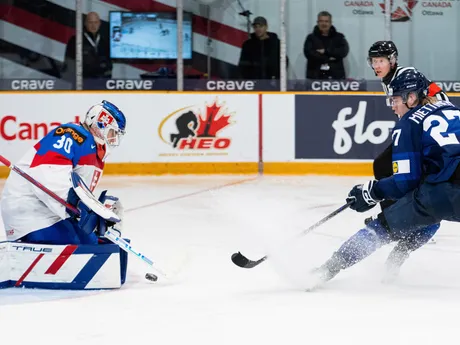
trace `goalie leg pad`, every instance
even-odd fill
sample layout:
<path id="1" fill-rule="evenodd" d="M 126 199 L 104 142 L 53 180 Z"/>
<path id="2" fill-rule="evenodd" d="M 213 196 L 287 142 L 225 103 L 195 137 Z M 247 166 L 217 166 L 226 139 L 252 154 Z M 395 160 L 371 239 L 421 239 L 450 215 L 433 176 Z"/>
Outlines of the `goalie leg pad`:
<path id="1" fill-rule="evenodd" d="M 8 242 L 0 242 L 0 289 L 8 287 L 12 286 L 11 285 L 9 277 L 8 246 Z"/>
<path id="2" fill-rule="evenodd" d="M 128 264 L 128 257 L 129 257 L 128 253 L 120 248 L 119 254 L 120 254 L 121 283 L 122 285 L 125 283 Z M 111 241 L 104 237 L 100 237 L 99 239 L 99 243 L 101 244 L 114 245 Z M 130 239 L 125 238 L 124 240 L 129 243 L 130 243 Z"/>
<path id="3" fill-rule="evenodd" d="M 127 255 L 115 244 L 89 245 L 52 245 L 32 244 L 20 242 L 2 242 L 0 246 L 0 287 L 16 287 L 69 290 L 114 289 L 120 288 L 126 280 L 127 264 Z"/>

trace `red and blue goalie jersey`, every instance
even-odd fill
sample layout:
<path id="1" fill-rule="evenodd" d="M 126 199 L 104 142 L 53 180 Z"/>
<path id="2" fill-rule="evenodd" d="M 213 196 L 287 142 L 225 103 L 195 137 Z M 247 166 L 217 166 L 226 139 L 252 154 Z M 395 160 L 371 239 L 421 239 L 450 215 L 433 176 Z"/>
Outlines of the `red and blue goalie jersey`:
<path id="1" fill-rule="evenodd" d="M 92 135 L 83 126 L 70 123 L 58 127 L 49 133 L 24 155 L 16 165 L 66 201 L 71 184 L 69 177 L 72 170 L 76 171 L 93 191 L 96 187 L 101 177 L 104 165 L 104 158 L 105 152 L 103 147 L 97 145 Z M 45 193 L 16 173 L 11 173 L 6 181 L 2 197 L 2 215 L 8 240 L 14 241 L 36 230 L 48 227 L 64 219 L 69 217 L 64 207 Z"/>

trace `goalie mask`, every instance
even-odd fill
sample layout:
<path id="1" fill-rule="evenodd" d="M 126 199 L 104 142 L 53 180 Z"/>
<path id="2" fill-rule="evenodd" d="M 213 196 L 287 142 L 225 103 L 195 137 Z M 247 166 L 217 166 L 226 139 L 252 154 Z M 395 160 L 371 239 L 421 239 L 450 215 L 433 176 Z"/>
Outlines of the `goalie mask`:
<path id="1" fill-rule="evenodd" d="M 100 103 L 95 105 L 89 109 L 86 115 L 84 123 L 87 125 L 97 144 L 104 145 L 109 148 L 113 148 L 119 146 L 122 139 L 125 133 L 126 123 L 126 119 L 123 113 L 113 104 L 105 100 Z"/>

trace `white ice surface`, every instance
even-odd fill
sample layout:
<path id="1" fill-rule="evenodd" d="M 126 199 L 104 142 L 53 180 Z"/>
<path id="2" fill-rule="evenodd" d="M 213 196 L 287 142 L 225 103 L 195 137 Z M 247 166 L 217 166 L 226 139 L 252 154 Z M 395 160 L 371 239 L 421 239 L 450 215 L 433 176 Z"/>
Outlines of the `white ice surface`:
<path id="1" fill-rule="evenodd" d="M 343 241 L 362 227 L 363 219 L 377 210 L 362 214 L 347 210 L 308 235 L 297 239 L 295 235 L 343 204 L 350 187 L 366 178 L 332 177 L 264 177 L 216 190 L 199 193 L 174 200 L 169 199 L 250 178 L 244 176 L 139 177 L 105 177 L 100 185 L 122 199 L 127 210 L 124 236 L 131 238 L 133 244 L 163 267 L 174 266 L 185 258 L 187 263 L 175 280 L 152 283 L 145 280 L 146 266 L 130 256 L 128 282 L 118 291 L 77 292 L 16 289 L 0 290 L 0 327 L 4 341 L 41 344 L 153 344 L 247 345 L 264 344 L 458 344 L 460 336 L 460 224 L 444 222 L 436 237 L 438 243 L 428 245 L 412 255 L 403 268 L 398 281 L 391 285 L 381 284 L 384 262 L 392 246 L 383 248 L 361 263 L 342 273 L 324 287 L 314 292 L 303 292 L 302 283 L 306 273 L 326 260 Z M 230 255 L 239 250 L 254 260 L 269 252 L 270 260 L 248 271 L 231 264 Z"/>

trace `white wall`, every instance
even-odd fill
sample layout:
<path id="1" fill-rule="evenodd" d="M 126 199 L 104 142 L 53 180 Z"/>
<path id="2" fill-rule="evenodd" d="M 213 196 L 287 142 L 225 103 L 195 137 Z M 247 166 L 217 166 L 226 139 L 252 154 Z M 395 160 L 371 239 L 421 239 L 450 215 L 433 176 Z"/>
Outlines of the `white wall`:
<path id="1" fill-rule="evenodd" d="M 123 111 L 127 119 L 126 134 L 120 146 L 114 150 L 108 162 L 257 162 L 259 133 L 258 124 L 259 111 L 257 94 L 246 95 L 224 94 L 175 94 L 118 92 L 102 93 L 70 93 L 8 94 L 0 94 L 0 152 L 13 162 L 20 158 L 32 145 L 42 138 L 46 131 L 50 131 L 60 123 L 74 122 L 77 115 L 82 122 L 88 109 L 104 99 L 114 103 Z M 213 138 L 206 138 L 202 148 L 188 149 L 173 148 L 169 141 L 171 134 L 178 133 L 177 118 L 190 110 L 203 121 L 199 124 L 205 127 L 211 114 L 214 121 L 209 121 L 211 132 L 215 129 L 219 129 Z M 213 145 L 216 140 L 227 141 L 229 145 L 223 148 L 208 147 Z M 188 139 L 195 139 L 196 146 L 201 139 L 195 136 Z M 223 121 L 223 126 L 218 125 Z"/>
<path id="2" fill-rule="evenodd" d="M 367 65 L 366 60 L 368 48 L 375 41 L 384 39 L 384 17 L 380 5 L 384 0 L 287 0 L 286 16 L 287 34 L 287 51 L 292 67 L 288 76 L 292 79 L 304 79 L 306 60 L 303 54 L 303 44 L 307 35 L 311 32 L 316 23 L 317 12 L 328 10 L 333 16 L 333 25 L 344 34 L 350 44 L 350 52 L 345 62 L 348 76 L 354 78 L 375 79 L 373 72 Z M 460 70 L 458 61 L 460 14 L 460 1 L 452 0 L 434 0 L 430 1 L 418 1 L 413 9 L 410 22 L 392 22 L 393 38 L 400 51 L 400 62 L 404 65 L 414 65 L 431 79 L 438 80 L 460 80 Z M 4 30 L 0 30 L 0 36 L 7 41 L 13 41 L 27 48 L 31 47 L 45 55 L 62 61 L 64 44 L 39 35 L 29 34 L 37 38 L 25 40 L 26 30 L 16 28 L 0 20 L 0 25 Z M 216 0 L 210 8 L 210 16 L 212 20 L 246 32 L 246 19 L 238 14 L 241 10 L 237 0 Z M 268 19 L 270 31 L 280 34 L 280 0 L 241 0 L 243 7 L 253 12 L 253 17 L 261 15 Z M 213 38 L 211 56 L 235 65 L 239 59 L 240 48 Z M 82 0 L 84 12 L 93 11 L 100 13 L 102 19 L 107 20 L 109 10 L 126 10 L 107 2 L 96 0 Z M 129 65 L 116 65 L 112 74 L 117 78 L 138 78 L 140 70 Z M 183 0 L 185 9 L 203 17 L 207 17 L 207 7 L 198 0 Z M 193 38 L 194 50 L 203 54 L 208 54 L 207 37 L 198 34 Z M 13 66 L 0 66 L 4 75 L 9 73 L 30 75 L 25 67 L 18 66 L 21 71 L 12 71 Z M 75 9 L 74 0 L 49 0 L 68 9 Z M 395 0 L 393 9 L 399 6 L 406 9 L 406 3 L 402 0 Z M 155 0 L 159 2 L 174 7 L 177 0 Z M 219 37 L 224 34 L 218 31 L 214 33 Z M 369 14 L 357 14 L 360 10 Z M 139 2 L 135 3 L 132 8 L 139 6 Z M 145 0 L 147 5 L 151 0 Z"/>
<path id="3" fill-rule="evenodd" d="M 368 49 L 373 42 L 384 39 L 384 15 L 379 4 L 384 0 L 363 1 L 325 0 L 287 0 L 286 20 L 287 30 L 287 45 L 288 55 L 294 67 L 290 77 L 304 78 L 306 59 L 303 54 L 303 44 L 306 37 L 314 29 L 317 13 L 325 9 L 332 14 L 334 26 L 346 36 L 350 46 L 350 53 L 346 60 L 348 76 L 357 78 L 374 79 L 373 71 L 367 66 L 366 59 Z M 451 1 L 433 0 L 431 1 L 419 1 L 412 10 L 413 14 L 410 22 L 392 22 L 393 39 L 400 50 L 400 62 L 405 65 L 414 65 L 430 78 L 438 80 L 460 80 L 460 70 L 458 62 L 460 14 L 460 1 Z M 270 30 L 280 34 L 280 0 L 242 0 L 243 6 L 253 12 L 255 16 L 262 15 L 268 19 Z M 242 30 L 246 30 L 244 18 L 238 15 L 240 9 L 236 0 L 217 0 L 213 6 L 212 15 L 213 19 Z M 185 7 L 198 12 L 200 7 L 195 0 L 185 0 Z M 405 8 L 405 2 L 398 0 L 394 2 L 393 10 L 398 6 Z M 374 13 L 361 15 L 355 13 L 360 10 Z M 173 4 L 175 0 L 161 0 L 161 2 Z M 430 12 L 437 15 L 429 15 Z"/>

